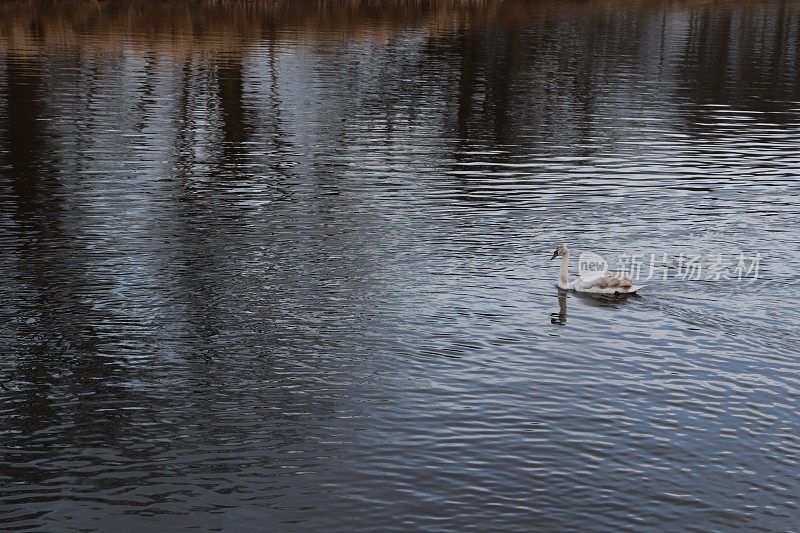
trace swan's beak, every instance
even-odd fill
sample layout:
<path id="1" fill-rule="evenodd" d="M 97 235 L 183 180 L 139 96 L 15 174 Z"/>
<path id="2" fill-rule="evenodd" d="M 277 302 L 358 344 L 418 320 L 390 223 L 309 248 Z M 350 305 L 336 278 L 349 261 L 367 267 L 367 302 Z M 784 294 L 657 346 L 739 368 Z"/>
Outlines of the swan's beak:
<path id="1" fill-rule="evenodd" d="M 558 250 L 556 250 L 555 252 L 554 250 L 553 257 L 552 255 L 551 260 L 555 259 L 558 255 Z"/>

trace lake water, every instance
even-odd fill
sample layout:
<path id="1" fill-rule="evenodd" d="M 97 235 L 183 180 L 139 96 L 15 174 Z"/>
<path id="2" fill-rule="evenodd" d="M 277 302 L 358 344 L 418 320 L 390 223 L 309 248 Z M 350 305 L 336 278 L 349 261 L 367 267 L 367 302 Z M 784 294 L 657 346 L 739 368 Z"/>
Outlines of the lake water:
<path id="1" fill-rule="evenodd" d="M 148 2 L 0 2 L 0 524 L 10 529 L 56 530 L 401 531 L 798 531 L 800 518 L 800 1 L 692 1 Z M 614 265 L 637 256 L 648 287 L 638 296 L 619 301 L 559 293 L 554 248 L 569 243 L 575 276 L 580 252 L 594 251 Z"/>

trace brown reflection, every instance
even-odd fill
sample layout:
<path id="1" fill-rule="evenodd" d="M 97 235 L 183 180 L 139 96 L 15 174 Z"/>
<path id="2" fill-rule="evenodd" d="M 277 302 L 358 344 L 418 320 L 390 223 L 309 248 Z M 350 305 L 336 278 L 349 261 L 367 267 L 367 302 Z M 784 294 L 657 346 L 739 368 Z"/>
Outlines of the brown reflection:
<path id="1" fill-rule="evenodd" d="M 53 473 L 28 464 L 32 453 L 44 458 L 55 451 L 41 441 L 42 431 L 61 431 L 64 444 L 75 445 L 114 442 L 127 427 L 128 413 L 123 409 L 99 416 L 94 405 L 77 399 L 88 397 L 125 406 L 131 397 L 119 384 L 127 378 L 118 359 L 101 355 L 102 344 L 119 340 L 116 332 L 98 331 L 97 324 L 114 322 L 110 312 L 98 309 L 86 300 L 87 286 L 96 291 L 109 290 L 93 271 L 96 266 L 80 240 L 92 222 L 81 218 L 69 200 L 69 187 L 62 182 L 68 162 L 60 157 L 51 119 L 53 111 L 47 104 L 49 77 L 45 63 L 36 57 L 12 54 L 5 57 L 6 82 L 0 103 L 5 109 L 0 146 L 0 168 L 10 170 L 0 174 L 0 189 L 13 207 L 14 231 L 18 244 L 14 258 L 14 269 L 3 273 L 14 299 L 3 303 L 13 307 L 16 316 L 4 315 L 4 340 L 14 339 L 4 346 L 7 358 L 3 367 L 3 389 L 6 401 L 15 406 L 14 415 L 5 417 L 3 440 L 5 460 L 0 467 L 0 476 L 33 482 L 45 479 Z M 71 429 L 82 425 L 93 429 L 82 435 L 75 435 Z"/>
<path id="2" fill-rule="evenodd" d="M 246 127 L 246 119 L 243 99 L 244 95 L 242 68 L 241 60 L 226 61 L 217 68 L 217 75 L 218 93 L 221 116 L 222 142 L 222 154 L 225 164 L 237 164 L 247 148 L 241 144 L 247 140 Z"/>
<path id="3" fill-rule="evenodd" d="M 159 2 L 147 0 L 66 1 L 52 2 L 29 0 L 0 3 L 0 40 L 7 48 L 20 52 L 35 53 L 50 47 L 89 46 L 113 50 L 131 44 L 159 48 L 179 55 L 199 50 L 223 53 L 239 52 L 253 43 L 269 38 L 281 38 L 314 41 L 328 37 L 361 37 L 379 40 L 397 31 L 418 27 L 425 27 L 433 34 L 449 33 L 460 27 L 480 28 L 493 21 L 506 25 L 544 18 L 558 11 L 568 11 L 579 16 L 613 15 L 625 9 L 636 14 L 655 13 L 669 6 L 674 11 L 686 9 L 716 12 L 722 9 L 746 10 L 756 15 L 765 3 L 753 0 L 709 4 L 706 0 L 685 0 L 678 2 L 607 0 L 517 0 L 497 1 L 475 0 L 384 0 L 379 3 L 368 0 L 326 0 L 315 2 L 261 1 L 184 1 Z M 769 2 L 788 12 L 797 5 L 794 0 Z M 790 38 L 791 20 L 782 25 L 784 38 Z"/>
<path id="4" fill-rule="evenodd" d="M 13 136 L 13 142 L 8 143 L 4 159 L 11 172 L 10 182 L 16 204 L 16 218 L 21 222 L 27 221 L 34 215 L 41 200 L 40 195 L 48 195 L 55 192 L 44 183 L 50 175 L 46 162 L 42 162 L 47 134 L 43 129 L 44 83 L 42 77 L 43 66 L 38 60 L 28 61 L 13 55 L 7 58 L 7 83 L 4 98 L 6 106 L 6 124 L 9 139 Z"/>
<path id="5" fill-rule="evenodd" d="M 340 0 L 315 2 L 187 1 L 165 2 L 112 0 L 103 2 L 67 1 L 55 3 L 38 1 L 7 2 L 0 5 L 0 36 L 9 49 L 35 53 L 52 46 L 63 47 L 89 46 L 110 49 L 132 44 L 162 49 L 174 54 L 185 54 L 200 50 L 221 53 L 238 53 L 252 43 L 267 38 L 313 40 L 336 36 L 381 38 L 397 30 L 424 25 L 438 31 L 445 30 L 463 18 L 484 18 L 494 13 L 485 1 L 437 0 L 418 1 L 388 0 L 377 5 L 369 0 Z"/>

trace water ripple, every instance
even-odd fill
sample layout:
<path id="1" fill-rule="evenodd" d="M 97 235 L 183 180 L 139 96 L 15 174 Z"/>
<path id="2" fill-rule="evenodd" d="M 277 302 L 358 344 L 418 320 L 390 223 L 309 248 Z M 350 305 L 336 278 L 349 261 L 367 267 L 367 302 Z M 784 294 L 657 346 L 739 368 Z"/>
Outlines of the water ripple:
<path id="1" fill-rule="evenodd" d="M 798 2 L 603 2 L 399 3 L 380 7 L 357 2 L 277 3 L 31 2 L 0 4 L 0 336 L 5 356 L 0 364 L 0 522 L 15 530 L 172 530 L 370 530 L 791 531 L 800 523 L 798 329 L 800 196 Z M 559 242 L 612 259 L 636 253 L 658 271 L 640 296 L 621 301 L 558 293 L 552 251 Z M 761 252 L 759 279 L 683 279 L 675 258 L 690 255 L 730 262 Z"/>

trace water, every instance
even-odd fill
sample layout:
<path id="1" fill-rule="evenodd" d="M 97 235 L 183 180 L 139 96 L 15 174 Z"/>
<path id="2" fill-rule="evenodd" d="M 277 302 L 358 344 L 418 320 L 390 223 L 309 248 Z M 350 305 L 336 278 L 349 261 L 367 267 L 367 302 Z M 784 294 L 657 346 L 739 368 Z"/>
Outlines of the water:
<path id="1" fill-rule="evenodd" d="M 0 523 L 13 530 L 143 529 L 386 531 L 560 530 L 565 531 L 797 531 L 800 526 L 800 363 L 799 359 L 800 7 L 799 1 L 571 2 L 112 2 L 0 3 L 0 344 L 0 439 Z M 612 259 L 623 253 L 667 257 L 642 295 L 623 301 L 559 294 L 552 251 L 559 242 Z M 734 261 L 761 253 L 758 279 L 684 280 L 675 259 L 683 254 Z"/>

